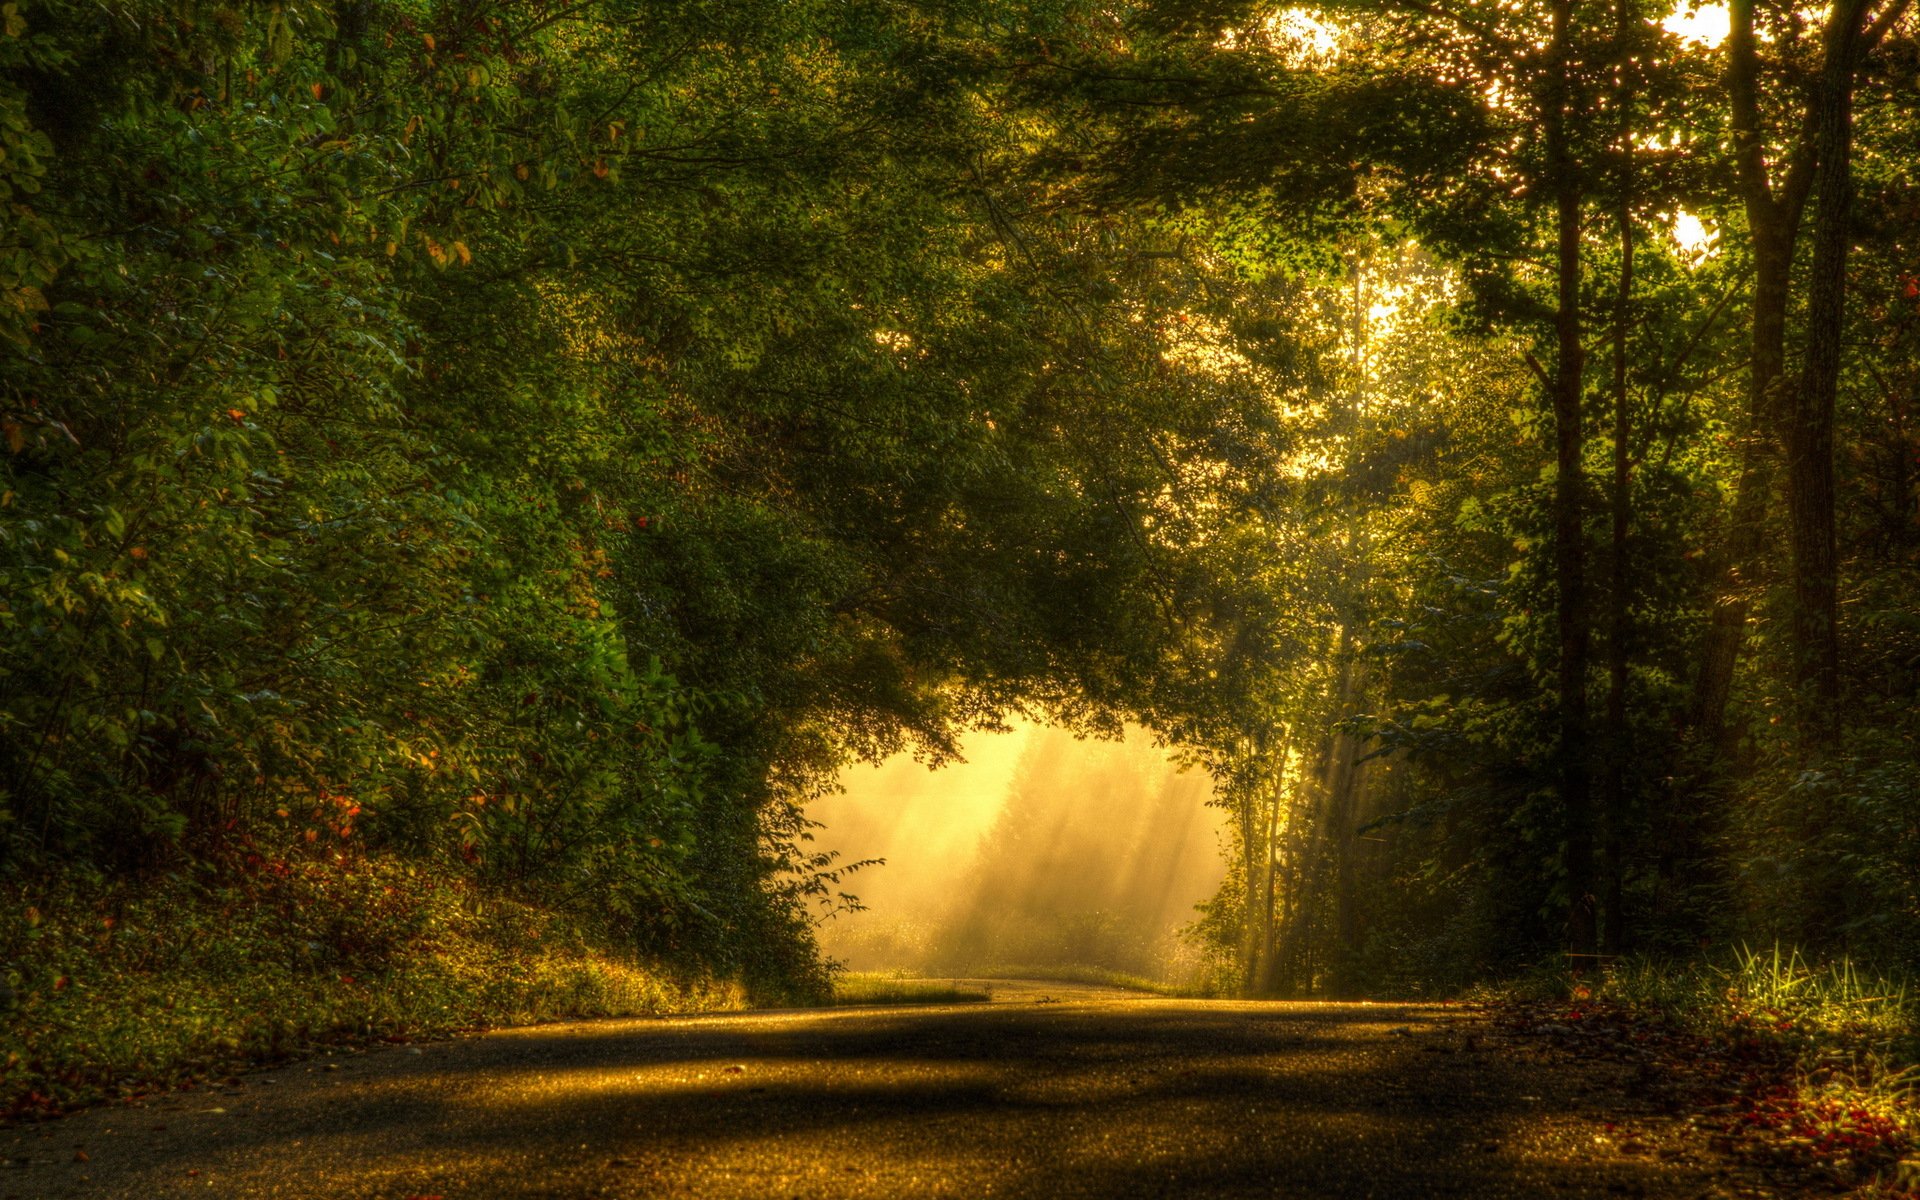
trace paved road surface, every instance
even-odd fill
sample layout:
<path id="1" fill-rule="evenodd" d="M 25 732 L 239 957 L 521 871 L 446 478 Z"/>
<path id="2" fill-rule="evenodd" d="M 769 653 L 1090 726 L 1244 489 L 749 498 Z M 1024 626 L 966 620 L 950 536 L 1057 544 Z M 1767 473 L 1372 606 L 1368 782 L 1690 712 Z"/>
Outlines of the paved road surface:
<path id="1" fill-rule="evenodd" d="M 1751 1194 L 1707 1159 L 1663 1157 L 1639 1143 L 1634 1105 L 1606 1067 L 1569 1063 L 1494 1036 L 1467 1015 L 1437 1007 L 1183 1001 L 1068 985 L 995 983 L 992 1005 L 797 1011 L 548 1026 L 438 1044 L 342 1056 L 246 1076 L 241 1086 L 100 1109 L 42 1126 L 0 1132 L 0 1197 L 243 1197 L 644 1198 L 1147 1197 L 1691 1197 Z"/>

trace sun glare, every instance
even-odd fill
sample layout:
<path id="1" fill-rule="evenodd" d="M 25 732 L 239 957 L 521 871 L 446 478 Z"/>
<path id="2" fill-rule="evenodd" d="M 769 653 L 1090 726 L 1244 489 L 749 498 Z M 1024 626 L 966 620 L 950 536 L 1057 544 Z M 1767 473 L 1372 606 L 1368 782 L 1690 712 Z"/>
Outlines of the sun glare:
<path id="1" fill-rule="evenodd" d="M 1277 41 L 1289 47 L 1297 57 L 1310 61 L 1322 61 L 1332 58 L 1339 46 L 1338 30 L 1333 26 L 1320 20 L 1304 8 L 1290 8 L 1270 17 L 1265 24 L 1270 35 Z"/>
<path id="2" fill-rule="evenodd" d="M 1339 55 L 1340 31 L 1338 27 L 1320 19 L 1306 8 L 1294 7 L 1273 12 L 1256 25 L 1225 30 L 1216 43 L 1219 48 L 1231 51 L 1252 45 L 1277 50 L 1288 66 L 1299 70 L 1329 65 Z"/>
<path id="3" fill-rule="evenodd" d="M 1696 215 L 1682 209 L 1675 214 L 1668 232 L 1682 255 L 1696 264 L 1711 257 L 1717 252 L 1718 232 L 1707 225 Z"/>
<path id="4" fill-rule="evenodd" d="M 1729 11 L 1725 5 L 1697 5 L 1678 7 L 1661 22 L 1663 28 L 1685 40 L 1710 48 L 1719 46 L 1728 35 L 1730 24 Z"/>

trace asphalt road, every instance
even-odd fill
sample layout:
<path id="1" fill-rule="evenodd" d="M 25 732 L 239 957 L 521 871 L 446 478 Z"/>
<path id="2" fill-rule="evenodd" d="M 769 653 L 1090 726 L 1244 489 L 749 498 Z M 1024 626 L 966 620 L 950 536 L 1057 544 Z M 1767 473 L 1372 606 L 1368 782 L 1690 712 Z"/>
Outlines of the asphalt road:
<path id="1" fill-rule="evenodd" d="M 102 1108 L 44 1125 L 0 1132 L 0 1197 L 378 1197 L 384 1200 L 550 1197 L 957 1197 L 1693 1197 L 1768 1194 L 1664 1133 L 1625 1090 L 1624 1073 L 1499 1038 L 1466 1013 L 1437 1007 L 1168 1000 L 1068 985 L 995 983 L 991 1005 L 834 1009 L 544 1026 L 431 1045 L 382 1049 L 250 1074 L 239 1085 Z"/>

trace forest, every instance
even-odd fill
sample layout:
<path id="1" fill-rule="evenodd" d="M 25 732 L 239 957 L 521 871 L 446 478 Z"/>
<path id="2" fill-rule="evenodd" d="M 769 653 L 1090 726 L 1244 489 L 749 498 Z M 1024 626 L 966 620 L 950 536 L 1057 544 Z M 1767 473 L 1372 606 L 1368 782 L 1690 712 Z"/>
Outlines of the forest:
<path id="1" fill-rule="evenodd" d="M 1920 964 L 1920 31 L 1908 0 L 1676 9 L 1639 0 L 1349 0 L 1289 9 L 1222 0 L 6 0 L 0 36 L 0 1011 L 12 1028 L 0 1105 L 56 1103 L 180 1055 L 269 1049 L 327 1029 L 415 1027 L 625 1004 L 621 962 L 686 998 L 801 999 L 830 986 L 814 923 L 858 893 L 858 872 L 814 847 L 810 811 L 847 764 L 909 751 L 937 764 L 966 732 L 1030 718 L 1101 736 L 1137 724 L 1211 779 L 1231 829 L 1229 878 L 1195 925 L 1246 996 L 1449 996 L 1477 982 L 1771 946 L 1897 975 Z M 219 981 L 162 1046 L 128 1023 L 113 1067 L 47 1066 L 54 1043 L 101 1054 L 107 1010 L 188 978 Z M 416 964 L 459 943 L 474 959 L 421 980 Z"/>

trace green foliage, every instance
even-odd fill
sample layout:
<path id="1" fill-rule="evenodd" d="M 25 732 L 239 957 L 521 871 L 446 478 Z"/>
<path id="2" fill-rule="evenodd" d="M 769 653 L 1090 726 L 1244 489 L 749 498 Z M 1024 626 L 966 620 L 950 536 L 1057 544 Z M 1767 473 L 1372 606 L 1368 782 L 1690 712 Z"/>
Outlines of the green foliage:
<path id="1" fill-rule="evenodd" d="M 14 891 L 0 936 L 7 1000 L 0 1030 L 0 1115 L 34 1115 L 222 1076 L 242 1066 L 375 1039 L 410 1040 L 481 1027 L 569 1017 L 664 1014 L 736 1007 L 745 1001 L 738 987 L 701 974 L 675 975 L 641 961 L 586 924 L 395 861 L 371 861 L 347 870 L 311 857 L 268 860 L 229 874 L 38 897 L 36 904 Z"/>
<path id="2" fill-rule="evenodd" d="M 351 881 L 378 862 L 533 907 L 612 946 L 779 996 L 826 990 L 810 930 L 820 908 L 848 903 L 846 865 L 813 851 L 804 807 L 849 759 L 951 751 L 956 732 L 1032 707 L 1093 727 L 1152 712 L 1171 728 L 1193 709 L 1210 611 L 1258 601 L 1216 551 L 1271 494 L 1275 463 L 1290 448 L 1263 385 L 1287 372 L 1284 288 L 1244 285 L 1156 223 L 1062 208 L 1032 188 L 1045 137 L 1006 85 L 1007 12 L 765 2 L 565 8 L 429 3 L 124 3 L 95 11 L 50 4 L 6 8 L 0 105 L 9 222 L 0 309 L 0 874 L 33 904 L 297 861 L 299 879 Z M 1270 349 L 1248 370 L 1216 371 L 1203 360 L 1228 318 L 1262 327 Z M 354 951 L 397 971 L 426 951 L 398 909 Z M 263 961 L 262 986 L 292 967 Z"/>

